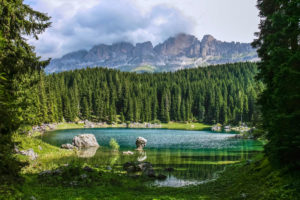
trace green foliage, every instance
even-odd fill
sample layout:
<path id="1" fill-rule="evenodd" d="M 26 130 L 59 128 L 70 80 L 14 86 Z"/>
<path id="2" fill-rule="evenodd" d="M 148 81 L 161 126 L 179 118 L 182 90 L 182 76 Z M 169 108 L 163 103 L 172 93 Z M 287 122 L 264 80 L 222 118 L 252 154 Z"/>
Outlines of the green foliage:
<path id="1" fill-rule="evenodd" d="M 120 147 L 116 140 L 113 138 L 112 137 L 109 143 L 109 145 L 113 150 L 118 151 Z"/>
<path id="2" fill-rule="evenodd" d="M 38 79 L 38 70 L 44 67 L 49 61 L 41 62 L 34 52 L 34 48 L 28 44 L 24 36 L 32 36 L 37 39 L 37 35 L 43 32 L 50 25 L 48 16 L 42 13 L 35 11 L 28 6 L 24 4 L 22 0 L 2 0 L 0 3 L 0 73 L 5 79 L 1 78 L 0 83 L 0 139 L 0 181 L 2 186 L 13 181 L 13 177 L 17 177 L 17 173 L 22 165 L 16 161 L 14 157 L 11 155 L 13 147 L 11 139 L 12 133 L 18 129 L 21 125 L 25 124 L 37 114 L 34 100 L 36 99 L 32 93 L 35 94 L 33 87 L 36 83 Z"/>
<path id="3" fill-rule="evenodd" d="M 51 122 L 68 121 L 72 121 L 77 118 L 84 120 L 103 121 L 111 123 L 128 121 L 135 122 L 148 122 L 158 120 L 165 123 L 170 121 L 195 122 L 197 121 L 209 124 L 216 123 L 226 124 L 230 123 L 237 124 L 242 120 L 245 122 L 255 122 L 258 117 L 259 113 L 255 104 L 257 96 L 262 89 L 261 83 L 256 84 L 254 78 L 257 71 L 255 63 L 237 63 L 231 64 L 184 70 L 171 73 L 145 74 L 137 74 L 101 68 L 85 69 L 47 75 L 41 74 L 40 83 L 40 96 L 37 102 L 41 114 L 35 118 L 39 123 L 47 121 Z"/>
<path id="4" fill-rule="evenodd" d="M 253 46 L 258 48 L 258 54 L 261 59 L 261 63 L 259 63 L 259 70 L 258 79 L 262 81 L 266 86 L 266 88 L 259 99 L 259 103 L 262 107 L 263 121 L 263 126 L 267 133 L 267 138 L 269 142 L 266 146 L 266 152 L 272 162 L 281 165 L 289 165 L 292 167 L 300 167 L 300 139 L 299 135 L 300 125 L 299 121 L 300 115 L 300 67 L 299 69 L 300 57 L 299 39 L 300 31 L 299 23 L 300 15 L 300 5 L 298 0 L 291 0 L 287 1 L 283 0 L 272 1 L 266 0 L 258 0 L 257 8 L 259 8 L 262 19 L 260 25 L 260 32 L 257 34 L 258 38 L 253 42 Z"/>

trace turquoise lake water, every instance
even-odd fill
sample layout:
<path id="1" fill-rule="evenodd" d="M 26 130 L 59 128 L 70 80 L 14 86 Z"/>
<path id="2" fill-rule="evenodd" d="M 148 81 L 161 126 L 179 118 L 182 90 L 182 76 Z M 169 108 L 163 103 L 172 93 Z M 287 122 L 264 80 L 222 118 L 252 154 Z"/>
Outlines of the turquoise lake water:
<path id="1" fill-rule="evenodd" d="M 72 143 L 72 138 L 79 134 L 94 134 L 101 148 L 94 148 L 79 151 L 77 156 L 71 159 L 88 163 L 95 166 L 109 166 L 115 169 L 121 169 L 124 163 L 130 161 L 143 161 L 152 163 L 157 174 L 160 173 L 167 176 L 166 180 L 150 182 L 154 185 L 178 187 L 193 184 L 197 184 L 212 180 L 222 171 L 230 164 L 251 158 L 255 152 L 263 150 L 261 141 L 246 139 L 233 139 L 234 134 L 230 133 L 219 133 L 208 131 L 195 131 L 179 130 L 157 129 L 139 129 L 117 128 L 95 128 L 93 129 L 73 129 L 52 131 L 45 134 L 42 138 L 47 143 L 58 146 L 65 143 Z M 135 151 L 135 141 L 138 136 L 146 138 L 148 142 L 143 152 L 139 152 Z M 110 138 L 114 138 L 120 146 L 120 152 L 118 153 L 112 151 L 109 147 Z M 129 151 L 133 151 L 135 155 L 123 155 L 121 151 Z M 165 168 L 174 168 L 173 172 L 167 172 Z"/>

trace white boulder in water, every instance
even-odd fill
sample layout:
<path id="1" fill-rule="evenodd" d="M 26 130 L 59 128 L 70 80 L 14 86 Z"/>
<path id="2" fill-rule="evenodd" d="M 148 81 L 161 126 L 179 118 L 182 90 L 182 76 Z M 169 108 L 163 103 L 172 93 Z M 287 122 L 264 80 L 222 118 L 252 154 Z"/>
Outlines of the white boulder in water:
<path id="1" fill-rule="evenodd" d="M 136 144 L 137 150 L 143 150 L 143 149 L 146 145 L 147 144 L 147 140 L 146 139 L 142 137 L 138 137 L 136 140 Z"/>
<path id="2" fill-rule="evenodd" d="M 94 135 L 92 134 L 80 134 L 82 135 L 78 135 L 73 138 L 73 142 L 72 144 L 77 147 L 81 148 L 94 147 L 98 147 L 99 145 Z"/>

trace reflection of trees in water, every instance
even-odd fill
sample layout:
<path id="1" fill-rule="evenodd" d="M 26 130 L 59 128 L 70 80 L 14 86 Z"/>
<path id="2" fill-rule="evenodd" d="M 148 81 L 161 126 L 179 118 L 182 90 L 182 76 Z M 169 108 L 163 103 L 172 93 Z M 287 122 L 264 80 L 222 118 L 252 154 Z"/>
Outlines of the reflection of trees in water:
<path id="1" fill-rule="evenodd" d="M 78 158 L 85 162 L 94 166 L 108 165 L 112 166 L 116 166 L 122 169 L 123 164 L 129 161 L 135 161 L 148 162 L 152 163 L 157 173 L 161 173 L 166 175 L 170 174 L 180 179 L 192 179 L 205 180 L 214 178 L 215 173 L 223 170 L 226 165 L 226 162 L 238 161 L 251 158 L 252 153 L 246 145 L 241 145 L 243 148 L 231 149 L 205 149 L 201 150 L 159 149 L 145 149 L 145 151 L 134 151 L 134 155 L 123 155 L 122 152 L 113 152 L 104 148 L 99 148 L 95 156 L 91 158 Z M 169 172 L 165 171 L 165 168 L 169 168 L 171 167 L 175 169 L 173 172 Z"/>
<path id="2" fill-rule="evenodd" d="M 213 178 L 216 172 L 223 170 L 226 165 L 226 161 L 238 161 L 248 159 L 251 154 L 249 152 L 247 147 L 244 148 L 238 150 L 240 151 L 232 151 L 232 149 L 212 150 L 195 151 L 179 150 L 151 150 L 151 154 L 149 151 L 147 161 L 153 163 L 155 168 L 158 173 L 169 173 L 164 171 L 165 168 L 171 167 L 176 170 L 170 173 L 178 178 L 191 179 L 209 179 Z"/>

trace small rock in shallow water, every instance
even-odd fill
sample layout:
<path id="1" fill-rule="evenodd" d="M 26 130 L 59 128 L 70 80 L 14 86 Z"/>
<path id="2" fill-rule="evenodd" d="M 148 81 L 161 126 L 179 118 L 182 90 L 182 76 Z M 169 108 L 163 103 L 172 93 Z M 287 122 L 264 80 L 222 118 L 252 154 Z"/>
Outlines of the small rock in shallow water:
<path id="1" fill-rule="evenodd" d="M 155 178 L 156 176 L 155 177 L 155 172 L 153 168 L 152 167 L 150 168 L 145 169 L 142 173 L 142 175 L 147 176 L 151 178 Z"/>
<path id="2" fill-rule="evenodd" d="M 162 174 L 159 174 L 157 177 L 157 179 L 163 180 L 167 178 L 168 177 Z"/>
<path id="3" fill-rule="evenodd" d="M 137 149 L 135 150 L 143 150 L 143 149 L 146 145 L 147 144 L 147 140 L 146 139 L 142 137 L 138 137 L 136 140 L 136 145 Z"/>

